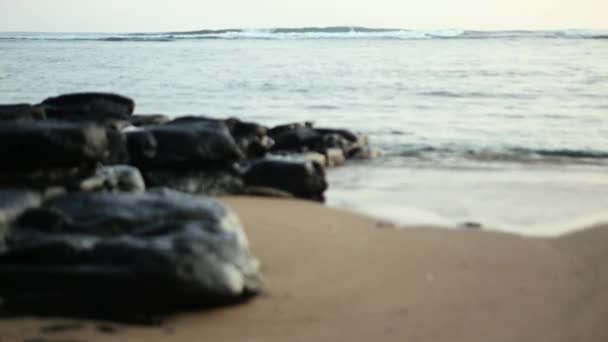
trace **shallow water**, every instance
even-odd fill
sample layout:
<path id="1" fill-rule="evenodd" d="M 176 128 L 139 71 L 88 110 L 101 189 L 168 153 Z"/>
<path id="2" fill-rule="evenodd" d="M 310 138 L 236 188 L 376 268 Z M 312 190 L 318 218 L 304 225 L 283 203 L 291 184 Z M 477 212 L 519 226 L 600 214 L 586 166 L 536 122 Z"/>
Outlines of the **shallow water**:
<path id="1" fill-rule="evenodd" d="M 202 114 L 223 117 L 230 115 L 271 124 L 313 119 L 318 125 L 349 128 L 369 134 L 373 144 L 385 151 L 385 156 L 371 162 L 355 163 L 330 172 L 329 204 L 366 212 L 405 223 L 436 223 L 453 226 L 470 220 L 497 229 L 534 234 L 556 234 L 608 217 L 608 40 L 599 34 L 574 35 L 537 33 L 497 34 L 480 37 L 463 34 L 453 39 L 445 32 L 421 39 L 378 36 L 294 36 L 278 39 L 251 37 L 251 32 L 241 36 L 210 39 L 121 40 L 102 35 L 48 34 L 0 34 L 0 102 L 35 102 L 60 93 L 91 90 L 119 92 L 137 99 L 137 113 Z"/>

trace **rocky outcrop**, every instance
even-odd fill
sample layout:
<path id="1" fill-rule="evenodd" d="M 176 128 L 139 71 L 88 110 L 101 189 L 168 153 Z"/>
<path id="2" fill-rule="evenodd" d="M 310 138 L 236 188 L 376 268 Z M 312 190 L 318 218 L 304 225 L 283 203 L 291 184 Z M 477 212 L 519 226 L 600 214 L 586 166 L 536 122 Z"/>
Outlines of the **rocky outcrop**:
<path id="1" fill-rule="evenodd" d="M 252 192 L 245 188 L 263 188 L 265 193 L 286 193 L 302 198 L 320 199 L 326 187 L 324 173 L 318 170 L 319 165 L 326 168 L 342 165 L 347 159 L 373 157 L 375 152 L 369 148 L 367 137 L 342 129 L 317 128 L 310 122 L 292 123 L 271 128 L 252 122 L 243 121 L 236 118 L 220 119 L 198 116 L 181 117 L 171 120 L 165 115 L 133 115 L 134 101 L 126 97 L 109 93 L 73 93 L 45 99 L 40 105 L 14 105 L 0 106 L 0 119 L 4 115 L 4 123 L 0 122 L 0 159 L 14 161 L 0 171 L 0 186 L 22 185 L 43 190 L 57 186 L 73 191 L 113 191 L 124 188 L 115 182 L 95 173 L 99 165 L 132 165 L 142 170 L 148 187 L 165 186 L 185 192 L 216 195 Z M 132 185 L 125 188 L 143 190 L 141 185 Z M 276 156 L 291 162 L 285 163 L 276 160 Z M 309 161 L 317 162 L 313 168 Z"/>
<path id="2" fill-rule="evenodd" d="M 57 310 L 92 311 L 102 314 L 110 314 L 126 310 L 141 311 L 171 310 L 187 307 L 238 301 L 259 291 L 258 261 L 249 252 L 247 239 L 237 218 L 229 209 L 209 198 L 192 196 L 169 190 L 161 189 L 142 193 L 76 193 L 48 201 L 39 208 L 26 211 L 18 220 L 7 236 L 8 251 L 0 254 L 0 294 L 9 310 L 19 310 L 34 302 L 39 310 Z"/>
<path id="3" fill-rule="evenodd" d="M 308 199 L 322 201 L 327 187 L 325 168 L 341 165 L 346 159 L 363 157 L 372 153 L 366 138 L 346 130 L 315 128 L 312 123 L 297 123 L 268 128 L 262 125 L 233 118 L 219 119 L 197 116 L 182 117 L 171 120 L 165 115 L 145 116 L 133 115 L 134 103 L 130 98 L 108 93 L 75 93 L 46 99 L 39 105 L 0 105 L 0 160 L 5 161 L 0 169 L 0 310 L 30 314 L 73 314 L 124 320 L 132 312 L 135 316 L 184 308 L 237 302 L 259 292 L 259 264 L 249 251 L 246 235 L 233 212 L 204 195 L 221 196 L 234 194 Z"/>

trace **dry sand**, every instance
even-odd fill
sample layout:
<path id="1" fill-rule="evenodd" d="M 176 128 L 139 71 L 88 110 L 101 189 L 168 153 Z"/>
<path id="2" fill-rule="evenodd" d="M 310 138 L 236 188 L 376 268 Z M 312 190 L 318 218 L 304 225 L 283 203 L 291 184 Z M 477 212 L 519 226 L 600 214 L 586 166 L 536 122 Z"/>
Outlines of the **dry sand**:
<path id="1" fill-rule="evenodd" d="M 608 341 L 608 236 L 608 227 L 597 227 L 556 239 L 527 238 L 500 233 L 464 230 L 460 231 L 424 228 L 399 231 L 380 227 L 377 221 L 311 203 L 287 200 L 236 198 L 225 198 L 224 202 L 236 210 L 244 223 L 254 252 L 263 262 L 265 292 L 250 302 L 240 306 L 186 314 L 171 318 L 161 328 L 150 328 L 114 325 L 114 333 L 99 333 L 95 322 L 84 322 L 84 328 L 60 333 L 41 333 L 40 327 L 71 320 L 52 320 L 22 319 L 0 320 L 0 342 L 21 341 L 35 337 L 43 337 L 49 340 L 112 341 L 372 341 L 486 342 L 499 341 L 545 342 Z"/>

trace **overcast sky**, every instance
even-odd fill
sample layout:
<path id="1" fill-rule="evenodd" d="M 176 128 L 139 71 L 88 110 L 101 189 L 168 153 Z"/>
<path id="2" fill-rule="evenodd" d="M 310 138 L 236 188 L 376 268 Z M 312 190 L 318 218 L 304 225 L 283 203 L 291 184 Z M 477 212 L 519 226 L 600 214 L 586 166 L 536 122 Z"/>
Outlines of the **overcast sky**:
<path id="1" fill-rule="evenodd" d="M 206 28 L 252 28 L 347 25 L 356 25 L 376 27 L 422 28 L 507 29 L 588 28 L 608 29 L 608 0 L 373 0 L 369 1 L 355 0 L 173 0 L 158 1 L 151 0 L 0 0 L 0 31 L 82 31 L 105 32 L 188 30 Z"/>

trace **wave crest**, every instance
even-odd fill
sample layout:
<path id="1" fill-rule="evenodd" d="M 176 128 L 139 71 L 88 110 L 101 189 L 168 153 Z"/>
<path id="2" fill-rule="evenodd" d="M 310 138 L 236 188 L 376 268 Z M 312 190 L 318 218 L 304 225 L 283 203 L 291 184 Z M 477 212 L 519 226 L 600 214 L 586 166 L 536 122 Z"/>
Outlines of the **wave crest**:
<path id="1" fill-rule="evenodd" d="M 389 28 L 373 28 L 350 26 L 336 26 L 331 27 L 276 28 L 264 29 L 233 29 L 154 33 L 124 33 L 120 34 L 68 33 L 0 33 L 0 40 L 37 40 L 60 41 L 95 41 L 118 42 L 130 41 L 141 42 L 167 42 L 181 40 L 225 39 L 230 40 L 240 39 L 281 40 L 332 39 L 383 39 L 406 40 L 433 39 L 521 39 L 534 38 L 557 39 L 608 39 L 608 30 L 581 30 L 524 31 L 520 30 L 494 31 L 477 31 L 457 29 L 418 30 Z"/>
<path id="2" fill-rule="evenodd" d="M 387 156 L 394 156 L 427 160 L 460 159 L 479 162 L 534 163 L 587 164 L 608 165 L 608 151 L 567 149 L 550 149 L 517 147 L 503 148 L 468 148 L 459 146 L 449 147 L 440 147 L 420 145 L 412 145 L 408 146 L 404 146 L 392 152 L 387 153 Z"/>

